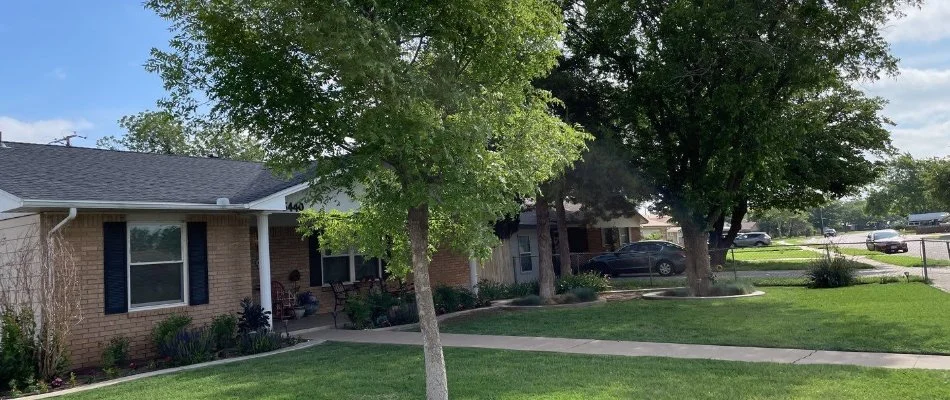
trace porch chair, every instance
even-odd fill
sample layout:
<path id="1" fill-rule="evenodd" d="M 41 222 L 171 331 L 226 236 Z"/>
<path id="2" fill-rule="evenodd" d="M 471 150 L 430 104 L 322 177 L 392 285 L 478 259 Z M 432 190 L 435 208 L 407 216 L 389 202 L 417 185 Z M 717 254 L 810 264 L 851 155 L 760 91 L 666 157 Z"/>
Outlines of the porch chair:
<path id="1" fill-rule="evenodd" d="M 291 319 L 294 314 L 295 299 L 288 293 L 280 282 L 276 281 L 272 281 L 271 286 L 271 291 L 273 315 L 274 320 L 281 320 L 286 322 L 286 320 Z"/>
<path id="2" fill-rule="evenodd" d="M 332 313 L 335 328 L 337 328 L 337 317 L 340 310 L 342 310 L 350 293 L 354 291 L 352 288 L 347 288 L 341 281 L 330 282 L 330 285 L 334 295 L 334 307 Z"/>

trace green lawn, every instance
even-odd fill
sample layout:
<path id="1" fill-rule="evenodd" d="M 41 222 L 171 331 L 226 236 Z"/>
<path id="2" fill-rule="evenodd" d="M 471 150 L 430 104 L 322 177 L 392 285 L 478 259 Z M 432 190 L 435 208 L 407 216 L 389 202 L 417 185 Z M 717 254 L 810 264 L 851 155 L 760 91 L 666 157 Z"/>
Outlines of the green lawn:
<path id="1" fill-rule="evenodd" d="M 757 271 L 780 270 L 806 270 L 811 268 L 811 263 L 822 257 L 820 254 L 818 258 L 797 260 L 758 260 L 736 261 L 727 260 L 727 264 L 723 266 L 723 273 L 727 273 L 734 270 L 741 271 Z M 871 269 L 875 267 L 864 263 L 852 262 L 852 266 L 857 269 Z"/>
<path id="2" fill-rule="evenodd" d="M 869 284 L 837 289 L 809 289 L 798 287 L 767 287 L 765 296 L 738 300 L 691 302 L 637 300 L 611 303 L 584 308 L 519 311 L 506 311 L 449 321 L 443 324 L 444 332 L 532 336 L 546 336 L 622 340 L 839 350 L 950 354 L 950 318 L 946 315 L 950 307 L 950 295 L 922 283 L 895 283 L 891 284 Z"/>
<path id="3" fill-rule="evenodd" d="M 870 259 L 902 267 L 922 267 L 922 261 L 921 257 L 902 254 L 889 254 L 857 248 L 838 247 L 838 252 L 845 255 L 860 256 L 864 256 Z M 950 266 L 950 260 L 936 259 L 928 259 L 928 266 L 937 267 Z"/>
<path id="4" fill-rule="evenodd" d="M 601 356 L 447 348 L 445 352 L 451 399 L 816 399 L 923 399 L 950 398 L 950 371 L 893 370 L 835 366 L 801 365 Z M 231 399 L 244 398 L 277 399 L 417 399 L 425 397 L 421 347 L 330 343 L 300 351 L 227 365 L 146 379 L 63 397 L 69 399 Z"/>
<path id="5" fill-rule="evenodd" d="M 727 256 L 728 260 L 734 259 L 738 261 L 770 260 L 779 259 L 792 259 L 796 258 L 807 259 L 812 259 L 822 257 L 821 253 L 816 252 L 795 247 L 761 247 L 759 248 L 749 248 L 733 249 Z"/>

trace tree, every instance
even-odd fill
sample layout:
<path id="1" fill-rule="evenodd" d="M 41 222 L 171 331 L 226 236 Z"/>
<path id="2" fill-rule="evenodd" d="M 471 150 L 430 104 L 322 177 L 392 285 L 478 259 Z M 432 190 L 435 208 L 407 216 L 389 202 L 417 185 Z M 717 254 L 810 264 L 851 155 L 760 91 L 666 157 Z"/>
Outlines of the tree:
<path id="1" fill-rule="evenodd" d="M 941 185 L 946 188 L 946 180 L 939 178 L 944 174 L 950 161 L 938 159 L 915 159 L 909 154 L 902 154 L 888 160 L 886 171 L 870 189 L 867 199 L 866 211 L 870 214 L 882 217 L 892 215 L 899 215 L 905 218 L 911 214 L 916 214 L 940 211 L 943 207 L 948 206 L 945 193 L 941 194 Z"/>
<path id="2" fill-rule="evenodd" d="M 119 137 L 107 136 L 97 140 L 97 147 L 115 150 L 126 150 L 149 153 L 183 155 L 201 157 L 214 157 L 237 160 L 252 161 L 262 161 L 265 156 L 259 142 L 249 134 L 229 127 L 225 124 L 203 121 L 188 125 L 184 123 L 169 111 L 147 111 L 122 117 L 118 124 L 128 132 Z"/>
<path id="3" fill-rule="evenodd" d="M 539 182 L 549 179 L 579 156 L 586 136 L 549 113 L 551 94 L 533 88 L 530 81 L 545 75 L 555 64 L 562 24 L 556 5 L 544 0 L 524 0 L 503 2 L 439 1 L 403 1 L 350 2 L 327 0 L 152 0 L 147 5 L 175 24 L 170 53 L 154 49 L 149 68 L 159 73 L 172 91 L 170 100 L 184 119 L 219 118 L 259 136 L 268 151 L 270 166 L 287 171 L 310 170 L 310 199 L 320 201 L 339 190 L 360 201 L 359 213 L 306 213 L 300 221 L 304 233 L 319 235 L 321 245 L 334 250 L 354 246 L 365 254 L 388 260 L 387 268 L 396 274 L 411 271 L 415 286 L 425 358 L 427 398 L 448 398 L 445 367 L 427 267 L 434 249 L 449 247 L 475 257 L 487 257 L 497 239 L 493 234 L 493 222 L 518 211 L 517 198 L 532 196 Z M 207 98 L 212 107 L 200 106 Z"/>
<path id="4" fill-rule="evenodd" d="M 783 159 L 787 147 L 802 140 L 807 123 L 796 119 L 799 100 L 824 97 L 829 92 L 860 94 L 845 83 L 860 79 L 875 80 L 880 74 L 896 72 L 896 62 L 878 28 L 903 6 L 917 1 L 889 0 L 849 0 L 834 2 L 762 2 L 750 0 L 727 2 L 676 1 L 618 1 L 594 0 L 581 2 L 568 20 L 568 45 L 574 54 L 599 61 L 598 72 L 592 79 L 610 85 L 614 117 L 618 120 L 623 144 L 633 153 L 632 163 L 656 191 L 653 201 L 658 212 L 672 216 L 682 225 L 687 253 L 687 275 L 691 294 L 706 294 L 712 279 L 708 256 L 707 233 L 719 219 L 744 213 L 766 190 L 777 189 L 794 178 Z M 868 143 L 876 147 L 877 128 L 862 139 L 843 148 L 858 155 Z M 768 173 L 769 167 L 782 171 L 773 176 Z M 862 131 L 846 133 L 861 138 Z"/>

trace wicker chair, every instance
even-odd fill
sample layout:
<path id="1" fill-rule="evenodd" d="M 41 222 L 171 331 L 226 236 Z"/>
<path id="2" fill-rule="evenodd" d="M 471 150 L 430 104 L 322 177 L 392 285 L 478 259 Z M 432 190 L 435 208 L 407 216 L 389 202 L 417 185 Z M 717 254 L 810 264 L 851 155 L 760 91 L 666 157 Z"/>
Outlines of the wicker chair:
<path id="1" fill-rule="evenodd" d="M 295 301 L 292 296 L 288 293 L 280 282 L 276 281 L 272 281 L 271 286 L 271 293 L 273 313 L 272 317 L 276 320 L 287 320 L 293 318 L 294 312 Z"/>

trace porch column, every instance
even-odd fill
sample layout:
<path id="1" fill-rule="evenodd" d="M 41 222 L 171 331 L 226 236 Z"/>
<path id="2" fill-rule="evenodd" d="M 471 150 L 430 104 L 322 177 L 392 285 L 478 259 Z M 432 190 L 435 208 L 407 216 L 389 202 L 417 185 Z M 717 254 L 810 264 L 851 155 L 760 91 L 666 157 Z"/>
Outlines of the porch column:
<path id="1" fill-rule="evenodd" d="M 477 285 L 478 283 L 478 268 L 479 264 L 477 259 L 471 257 L 469 262 L 470 274 L 470 279 L 472 291 L 477 295 L 478 289 Z"/>
<path id="2" fill-rule="evenodd" d="M 260 291 L 261 295 L 260 304 L 264 310 L 272 313 L 271 288 L 271 276 L 269 230 L 269 220 L 268 213 L 259 213 L 257 217 L 258 248 L 259 260 L 259 273 Z M 272 314 L 269 314 L 268 321 L 272 327 Z"/>

